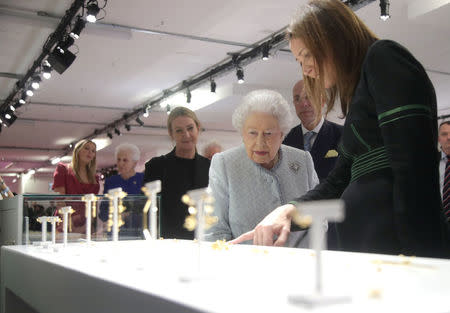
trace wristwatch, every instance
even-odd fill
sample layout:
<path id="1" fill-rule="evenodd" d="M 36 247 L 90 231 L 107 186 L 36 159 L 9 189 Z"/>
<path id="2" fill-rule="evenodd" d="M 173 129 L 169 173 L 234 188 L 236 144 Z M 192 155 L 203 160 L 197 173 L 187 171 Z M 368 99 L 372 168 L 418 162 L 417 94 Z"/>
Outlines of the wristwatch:
<path id="1" fill-rule="evenodd" d="M 0 192 L 6 197 L 10 196 L 9 195 L 9 191 L 10 191 L 9 187 L 6 187 L 5 189 Z"/>

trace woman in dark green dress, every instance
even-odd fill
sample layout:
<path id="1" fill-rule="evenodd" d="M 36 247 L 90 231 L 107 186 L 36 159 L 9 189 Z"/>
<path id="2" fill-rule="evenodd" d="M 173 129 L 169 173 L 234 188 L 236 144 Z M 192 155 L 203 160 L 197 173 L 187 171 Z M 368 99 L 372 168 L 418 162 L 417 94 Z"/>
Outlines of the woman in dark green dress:
<path id="1" fill-rule="evenodd" d="M 302 68 L 306 89 L 315 106 L 320 106 L 323 99 L 327 100 L 328 110 L 332 109 L 335 99 L 340 98 L 342 111 L 346 119 L 337 164 L 326 180 L 305 195 L 294 200 L 298 202 L 324 199 L 343 198 L 346 206 L 346 217 L 344 222 L 338 224 L 339 250 L 440 257 L 449 253 L 445 248 L 439 182 L 437 143 L 437 117 L 436 98 L 433 86 L 422 65 L 400 44 L 387 40 L 379 40 L 349 8 L 339 0 L 312 0 L 293 19 L 288 29 L 290 48 Z M 291 223 L 291 214 L 295 208 L 291 203 L 275 209 L 252 231 L 237 239 L 235 243 L 253 238 L 255 244 L 281 245 L 288 236 Z"/>

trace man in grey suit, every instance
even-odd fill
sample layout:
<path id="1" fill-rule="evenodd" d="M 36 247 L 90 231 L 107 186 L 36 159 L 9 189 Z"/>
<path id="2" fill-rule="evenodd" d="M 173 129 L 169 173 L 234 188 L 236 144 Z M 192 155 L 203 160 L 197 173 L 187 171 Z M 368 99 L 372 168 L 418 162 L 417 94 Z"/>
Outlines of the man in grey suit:
<path id="1" fill-rule="evenodd" d="M 335 123 L 326 120 L 322 117 L 321 119 L 316 119 L 317 115 L 323 113 L 316 111 L 306 95 L 304 88 L 303 80 L 299 80 L 293 87 L 293 102 L 297 115 L 302 123 L 293 128 L 285 138 L 283 144 L 307 151 L 309 151 L 313 159 L 316 172 L 321 183 L 327 177 L 330 171 L 334 168 L 338 154 L 338 146 L 342 133 L 343 127 Z"/>

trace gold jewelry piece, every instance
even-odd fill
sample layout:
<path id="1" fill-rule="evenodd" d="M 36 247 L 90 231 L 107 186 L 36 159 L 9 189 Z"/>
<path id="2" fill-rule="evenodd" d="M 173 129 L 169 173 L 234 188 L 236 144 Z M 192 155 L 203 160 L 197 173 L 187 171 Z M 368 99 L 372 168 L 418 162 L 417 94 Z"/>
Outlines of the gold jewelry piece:
<path id="1" fill-rule="evenodd" d="M 225 241 L 227 240 L 216 240 L 216 242 L 212 243 L 212 249 L 215 250 L 219 251 L 224 250 L 229 250 L 229 244 Z"/>
<path id="2" fill-rule="evenodd" d="M 198 220 L 198 210 L 195 206 L 196 204 L 190 197 L 186 194 L 182 196 L 181 200 L 184 204 L 188 205 L 188 209 L 189 215 L 185 219 L 184 228 L 190 231 L 194 231 L 197 226 Z M 208 229 L 218 222 L 218 217 L 210 215 L 214 212 L 214 207 L 213 209 L 214 198 L 206 193 L 202 200 L 203 200 L 204 216 L 203 215 L 204 221 L 204 225 L 205 229 Z"/>
<path id="3" fill-rule="evenodd" d="M 308 215 L 301 215 L 296 209 L 291 215 L 293 221 L 298 225 L 303 228 L 308 228 L 312 223 L 312 216 Z"/>
<path id="4" fill-rule="evenodd" d="M 126 192 L 121 191 L 118 195 L 118 227 L 120 230 L 120 227 L 124 225 L 125 222 L 122 219 L 121 213 L 123 213 L 126 209 L 126 208 L 123 204 L 123 198 L 127 196 Z M 105 194 L 105 195 L 109 200 L 109 218 L 107 224 L 107 231 L 110 232 L 112 228 L 113 224 L 113 215 L 114 209 L 113 200 L 114 196 L 109 194 Z"/>

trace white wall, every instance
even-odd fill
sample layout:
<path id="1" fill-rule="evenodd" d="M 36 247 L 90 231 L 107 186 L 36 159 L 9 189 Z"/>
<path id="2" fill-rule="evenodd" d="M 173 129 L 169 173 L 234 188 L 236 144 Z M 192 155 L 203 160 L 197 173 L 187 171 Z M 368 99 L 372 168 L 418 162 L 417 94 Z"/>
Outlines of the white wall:
<path id="1" fill-rule="evenodd" d="M 50 186 L 49 184 L 53 182 L 53 174 L 37 174 L 33 175 L 22 175 L 22 189 L 21 193 L 26 194 L 56 194 L 50 190 Z"/>

